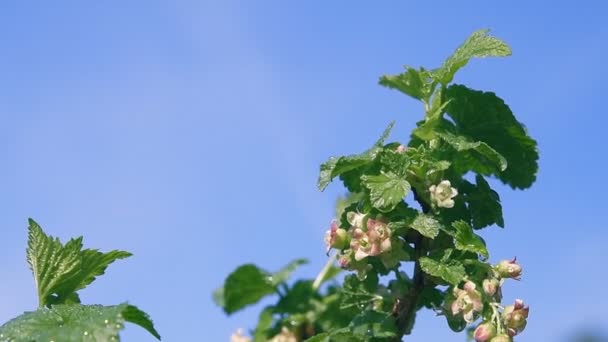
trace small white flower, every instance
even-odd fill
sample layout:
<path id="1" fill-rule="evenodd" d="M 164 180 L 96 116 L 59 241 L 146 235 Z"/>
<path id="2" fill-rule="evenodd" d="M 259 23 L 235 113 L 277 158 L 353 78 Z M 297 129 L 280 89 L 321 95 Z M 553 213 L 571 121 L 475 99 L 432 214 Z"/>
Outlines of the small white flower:
<path id="1" fill-rule="evenodd" d="M 451 208 L 454 206 L 454 202 L 453 198 L 459 194 L 456 188 L 451 187 L 451 184 L 449 180 L 443 180 L 437 185 L 432 185 L 429 189 L 432 201 L 439 207 L 447 208 Z"/>

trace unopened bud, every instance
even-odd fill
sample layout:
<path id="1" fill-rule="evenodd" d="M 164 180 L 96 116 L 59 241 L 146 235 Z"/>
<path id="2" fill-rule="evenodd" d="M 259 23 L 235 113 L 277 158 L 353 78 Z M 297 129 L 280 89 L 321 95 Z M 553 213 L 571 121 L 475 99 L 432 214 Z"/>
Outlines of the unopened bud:
<path id="1" fill-rule="evenodd" d="M 497 279 L 491 278 L 493 279 L 485 279 L 482 284 L 483 289 L 486 295 L 490 296 L 494 296 L 496 293 L 498 289 L 499 285 L 499 281 Z"/>
<path id="2" fill-rule="evenodd" d="M 399 145 L 396 149 L 396 152 L 399 153 L 404 153 L 407 149 L 407 147 L 403 145 Z"/>
<path id="3" fill-rule="evenodd" d="M 486 322 L 481 324 L 475 329 L 474 334 L 474 338 L 476 342 L 485 342 L 489 341 L 494 337 L 496 333 L 496 329 L 492 323 L 490 322 Z"/>
<path id="4" fill-rule="evenodd" d="M 508 329 L 510 336 L 514 336 L 520 332 L 524 330 L 527 324 L 527 320 L 529 313 L 529 307 L 524 306 L 524 302 L 518 298 L 514 304 L 506 307 L 505 308 L 502 314 L 502 316 L 504 323 Z"/>
<path id="5" fill-rule="evenodd" d="M 521 278 L 522 270 L 522 266 L 517 263 L 516 258 L 512 260 L 503 260 L 496 265 L 495 269 L 499 276 L 503 278 L 510 278 L 518 280 Z"/>

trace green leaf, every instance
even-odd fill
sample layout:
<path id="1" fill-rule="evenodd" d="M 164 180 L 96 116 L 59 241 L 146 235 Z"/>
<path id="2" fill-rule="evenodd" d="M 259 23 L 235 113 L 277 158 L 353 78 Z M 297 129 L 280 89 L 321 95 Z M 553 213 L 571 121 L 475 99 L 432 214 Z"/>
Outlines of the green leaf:
<path id="1" fill-rule="evenodd" d="M 80 252 L 81 259 L 79 272 L 74 276 L 61 283 L 56 290 L 57 297 L 53 302 L 57 304 L 63 304 L 69 301 L 69 297 L 77 291 L 84 288 L 93 282 L 97 276 L 103 275 L 108 266 L 115 261 L 119 259 L 123 259 L 132 256 L 132 254 L 128 252 L 116 250 L 105 253 L 100 252 L 97 250 L 86 249 Z"/>
<path id="2" fill-rule="evenodd" d="M 308 280 L 300 280 L 295 283 L 279 301 L 276 306 L 275 312 L 280 313 L 286 313 L 290 314 L 297 313 L 304 313 L 310 310 L 311 306 L 310 302 L 312 298 L 316 298 L 319 296 L 312 287 L 312 281 Z"/>
<path id="3" fill-rule="evenodd" d="M 129 322 L 139 325 L 148 331 L 160 341 L 160 336 L 153 326 L 152 322 L 147 315 L 135 307 L 125 303 L 114 306 L 88 305 L 55 305 L 50 309 L 44 308 L 31 312 L 27 312 L 20 316 L 11 320 L 0 327 L 0 336 L 3 341 L 21 342 L 44 341 L 68 341 L 72 342 L 85 341 L 93 341 L 104 342 L 119 339 L 118 332 L 124 328 L 124 323 Z"/>
<path id="4" fill-rule="evenodd" d="M 437 220 L 430 216 L 425 214 L 421 213 L 416 218 L 411 225 L 411 229 L 412 228 L 416 230 L 425 237 L 433 239 L 438 235 L 441 225 Z"/>
<path id="5" fill-rule="evenodd" d="M 227 277 L 223 290 L 224 296 L 223 304 L 224 303 L 223 309 L 227 314 L 231 314 L 239 310 L 248 305 L 256 303 L 265 296 L 275 293 L 276 288 L 272 281 L 270 274 L 260 269 L 256 266 L 252 264 L 247 264 L 239 267 Z"/>
<path id="6" fill-rule="evenodd" d="M 491 189 L 489 185 L 482 175 L 476 175 L 476 186 L 466 181 L 461 186 L 461 191 L 465 201 L 468 203 L 468 207 L 471 214 L 473 228 L 477 230 L 495 223 L 499 226 L 504 228 L 504 222 L 500 200 L 498 193 Z"/>
<path id="7" fill-rule="evenodd" d="M 455 74 L 458 70 L 466 65 L 471 58 L 476 57 L 498 57 L 511 55 L 511 51 L 507 44 L 496 38 L 488 35 L 489 30 L 480 30 L 473 33 L 444 63 L 439 69 L 433 71 L 433 75 L 435 79 L 444 85 L 446 85 L 452 81 Z"/>
<path id="8" fill-rule="evenodd" d="M 355 275 L 349 275 L 344 278 L 344 284 L 341 291 L 342 295 L 342 301 L 339 308 L 343 310 L 353 307 L 359 309 L 368 305 L 379 298 L 378 297 L 375 292 L 378 287 L 378 275 L 369 271 L 365 280 L 361 280 Z"/>
<path id="9" fill-rule="evenodd" d="M 493 173 L 504 183 L 514 188 L 522 189 L 530 187 L 536 179 L 536 173 L 538 169 L 538 153 L 536 141 L 527 135 L 525 128 L 515 118 L 509 107 L 498 97 L 493 93 L 472 90 L 462 85 L 452 85 L 446 89 L 446 95 L 451 101 L 447 108 L 448 113 L 455 123 L 458 133 L 470 137 L 476 141 L 484 142 L 507 160 L 509 167 L 502 172 L 478 172 L 486 175 Z"/>
<path id="10" fill-rule="evenodd" d="M 43 307 L 48 304 L 51 299 L 51 295 L 57 292 L 63 282 L 77 275 L 81 267 L 82 261 L 80 255 L 80 251 L 82 247 L 82 237 L 68 241 L 64 247 L 58 239 L 46 235 L 41 228 L 33 219 L 29 219 L 27 257 L 27 261 L 32 271 L 36 285 L 39 301 L 39 307 Z"/>
<path id="11" fill-rule="evenodd" d="M 79 303 L 80 301 L 76 291 L 84 288 L 93 282 L 98 276 L 103 275 L 109 264 L 118 259 L 122 259 L 131 256 L 131 253 L 117 250 L 105 253 L 89 249 L 82 250 L 82 237 L 70 240 L 64 245 L 56 238 L 46 235 L 40 226 L 33 220 L 29 218 L 29 231 L 28 236 L 27 259 L 35 279 L 39 301 L 39 307 L 47 306 L 51 304 L 60 304 Z"/>
<path id="12" fill-rule="evenodd" d="M 391 122 L 377 141 L 370 149 L 363 153 L 356 155 L 337 157 L 332 157 L 320 166 L 320 174 L 318 180 L 318 187 L 322 192 L 334 178 L 348 172 L 364 166 L 372 162 L 388 137 L 395 123 Z"/>
<path id="13" fill-rule="evenodd" d="M 468 168 L 462 171 L 468 171 L 469 168 L 476 172 L 485 173 L 489 173 L 489 172 L 497 174 L 503 171 L 507 168 L 507 160 L 499 153 L 487 144 L 480 141 L 473 142 L 467 137 L 460 135 L 456 135 L 446 131 L 439 131 L 435 133 L 444 141 L 454 148 L 457 152 L 464 152 L 467 154 L 461 154 L 461 159 L 457 160 L 456 163 L 465 164 Z M 489 165 L 491 169 L 487 169 Z"/>
<path id="14" fill-rule="evenodd" d="M 427 257 L 421 257 L 419 260 L 422 270 L 429 275 L 440 278 L 450 284 L 457 286 L 462 281 L 465 276 L 465 269 L 461 262 L 454 260 L 439 260 L 435 258 Z"/>
<path id="15" fill-rule="evenodd" d="M 354 318 L 349 326 L 354 335 L 362 336 L 372 338 L 382 338 L 393 337 L 397 335 L 397 329 L 394 318 L 390 314 L 369 310 L 361 313 Z"/>
<path id="16" fill-rule="evenodd" d="M 419 100 L 424 100 L 428 98 L 430 91 L 430 86 L 428 85 L 429 77 L 429 73 L 423 69 L 419 70 L 406 66 L 406 71 L 403 73 L 395 75 L 385 75 L 380 78 L 379 84 L 389 88 L 398 90 L 409 96 Z"/>
<path id="17" fill-rule="evenodd" d="M 455 246 L 458 250 L 467 251 L 480 254 L 485 258 L 488 258 L 489 256 L 487 249 L 484 242 L 478 235 L 474 233 L 472 228 L 466 222 L 462 221 L 457 221 L 452 223 L 452 227 L 456 229 L 454 236 L 455 240 Z"/>
<path id="18" fill-rule="evenodd" d="M 277 292 L 277 287 L 285 282 L 296 268 L 300 265 L 307 263 L 306 259 L 296 259 L 274 274 L 269 273 L 252 264 L 246 264 L 239 267 L 227 277 L 223 288 L 216 289 L 213 294 L 214 301 L 217 305 L 222 307 L 227 314 L 231 314 L 249 305 L 256 303 L 264 297 Z"/>
<path id="19" fill-rule="evenodd" d="M 138 325 L 146 330 L 160 341 L 161 338 L 159 334 L 154 327 L 154 325 L 149 315 L 135 306 L 131 305 L 127 305 L 122 312 L 122 315 L 125 321 Z"/>
<path id="20" fill-rule="evenodd" d="M 381 211 L 391 211 L 397 204 L 401 202 L 410 190 L 411 186 L 407 180 L 392 173 L 382 173 L 378 175 L 365 175 L 361 177 L 364 184 L 370 191 L 370 198 L 374 207 Z"/>
<path id="21" fill-rule="evenodd" d="M 393 173 L 401 177 L 405 177 L 407 174 L 408 168 L 410 165 L 413 153 L 416 152 L 415 149 L 410 149 L 403 153 L 396 152 L 396 150 L 386 148 L 379 154 L 379 158 L 381 166 L 381 170 L 386 173 Z"/>

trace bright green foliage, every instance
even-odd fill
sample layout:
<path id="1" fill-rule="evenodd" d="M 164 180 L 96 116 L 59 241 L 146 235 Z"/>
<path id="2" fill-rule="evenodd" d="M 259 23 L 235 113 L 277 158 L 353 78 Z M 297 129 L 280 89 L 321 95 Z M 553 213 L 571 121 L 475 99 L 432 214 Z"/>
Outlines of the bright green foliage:
<path id="1" fill-rule="evenodd" d="M 439 233 L 440 227 L 441 229 L 441 224 L 437 220 L 430 216 L 425 214 L 419 214 L 411 225 L 411 228 L 416 230 L 422 235 L 429 238 L 434 239 Z"/>
<path id="2" fill-rule="evenodd" d="M 73 305 L 55 305 L 50 309 L 44 308 L 31 312 L 27 312 L 0 327 L 0 341 L 27 342 L 58 341 L 68 341 L 72 342 L 85 341 L 93 341 L 102 342 L 119 340 L 118 332 L 124 328 L 124 322 L 130 322 L 139 325 L 148 331 L 160 341 L 160 336 L 154 328 L 149 316 L 133 305 L 123 304 L 112 306 L 90 305 Z"/>
<path id="3" fill-rule="evenodd" d="M 382 173 L 378 175 L 365 175 L 361 177 L 364 184 L 370 191 L 370 198 L 373 206 L 379 210 L 384 212 L 392 210 L 407 194 L 410 191 L 411 187 L 407 180 L 392 173 Z"/>
<path id="4" fill-rule="evenodd" d="M 125 303 L 116 306 L 80 305 L 80 299 L 76 291 L 84 288 L 105 272 L 107 266 L 116 260 L 131 256 L 129 252 L 115 251 L 104 253 L 90 249 L 83 249 L 82 237 L 70 240 L 64 245 L 56 238 L 47 235 L 34 220 L 29 219 L 29 228 L 27 254 L 27 259 L 33 274 L 39 299 L 38 311 L 28 312 L 0 326 L 0 342 L 85 341 L 119 341 L 119 331 L 123 329 L 125 322 L 130 322 L 140 326 L 160 340 L 160 337 L 148 315 L 136 307 Z"/>
<path id="5" fill-rule="evenodd" d="M 439 69 L 433 71 L 433 77 L 438 81 L 444 85 L 449 84 L 458 70 L 467 64 L 470 59 L 474 57 L 492 57 L 507 56 L 511 55 L 511 49 L 502 41 L 492 36 L 488 35 L 489 30 L 480 30 L 473 33 L 444 63 Z"/>
<path id="6" fill-rule="evenodd" d="M 56 238 L 46 235 L 34 220 L 29 219 L 29 235 L 27 253 L 27 259 L 33 273 L 37 287 L 40 307 L 51 304 L 78 303 L 80 302 L 76 291 L 84 288 L 95 280 L 97 276 L 103 275 L 108 265 L 116 260 L 130 257 L 131 253 L 116 250 L 108 253 L 102 253 L 96 250 L 82 249 L 82 237 L 70 240 L 64 245 Z"/>
<path id="7" fill-rule="evenodd" d="M 390 88 L 396 89 L 401 91 L 405 94 L 410 96 L 418 100 L 422 100 L 427 98 L 430 96 L 431 88 L 428 84 L 430 77 L 430 73 L 424 69 L 418 70 L 410 67 L 406 67 L 406 72 L 392 76 L 382 76 L 380 79 L 380 84 Z"/>
<path id="8" fill-rule="evenodd" d="M 216 303 L 222 307 L 227 314 L 233 313 L 248 305 L 256 303 L 264 297 L 278 291 L 278 286 L 284 284 L 294 270 L 299 266 L 307 262 L 305 259 L 297 259 L 287 265 L 281 270 L 273 274 L 263 270 L 252 264 L 243 265 L 238 268 L 226 278 L 224 287 L 216 290 L 214 294 L 214 299 Z"/>
<path id="9" fill-rule="evenodd" d="M 288 334 L 297 339 L 315 342 L 344 341 L 397 341 L 412 331 L 419 309 L 431 309 L 446 317 L 450 330 L 461 331 L 478 321 L 489 321 L 499 334 L 523 332 L 528 309 L 518 302 L 519 314 L 510 313 L 501 302 L 504 279 L 521 277 L 521 267 L 513 260 L 503 260 L 498 266 L 490 264 L 488 246 L 478 233 L 480 229 L 494 225 L 505 227 L 500 197 L 490 186 L 486 177 L 494 177 L 513 188 L 525 189 L 535 181 L 539 158 L 536 144 L 502 99 L 491 93 L 472 90 L 462 85 L 451 84 L 456 72 L 466 65 L 471 58 L 508 56 L 512 51 L 503 41 L 489 35 L 486 29 L 473 34 L 437 69 L 406 67 L 404 73 L 380 77 L 380 84 L 399 91 L 422 103 L 425 113 L 411 133 L 409 142 L 399 141 L 387 142 L 393 123 L 389 125 L 376 144 L 361 154 L 331 158 L 321 165 L 318 186 L 321 191 L 338 176 L 348 192 L 346 199 L 338 202 L 335 220 L 324 236 L 328 250 L 335 249 L 335 258 L 342 268 L 353 273 L 343 278 L 341 286 L 334 282 L 325 289 L 319 289 L 319 280 L 325 278 L 332 268 L 323 268 L 316 281 L 302 280 L 278 286 L 269 280 L 272 276 L 252 265 L 244 265 L 228 277 L 223 290 L 215 293 L 216 302 L 229 314 L 272 293 L 280 294 L 278 302 L 265 308 L 253 333 L 254 341 L 267 341 Z"/>
<path id="10" fill-rule="evenodd" d="M 81 259 L 80 254 L 82 247 L 82 238 L 72 239 L 63 246 L 59 239 L 47 236 L 33 219 L 29 219 L 29 230 L 27 254 L 27 260 L 33 273 L 38 293 L 39 303 L 39 307 L 43 307 L 51 301 L 51 296 L 58 291 L 65 281 L 77 275 L 80 270 Z"/>
<path id="11" fill-rule="evenodd" d="M 321 170 L 318 182 L 318 187 L 322 192 L 334 178 L 355 169 L 363 167 L 371 163 L 375 158 L 385 141 L 388 137 L 394 125 L 393 121 L 386 128 L 376 143 L 370 149 L 363 153 L 356 155 L 337 157 L 333 157 L 321 165 Z"/>
<path id="12" fill-rule="evenodd" d="M 462 281 L 465 275 L 465 267 L 458 261 L 447 258 L 421 257 L 420 260 L 420 265 L 423 271 L 429 275 L 440 278 L 449 284 L 456 286 Z"/>
<path id="13" fill-rule="evenodd" d="M 452 223 L 452 226 L 455 230 L 454 236 L 455 240 L 455 247 L 459 250 L 472 252 L 477 253 L 481 255 L 485 258 L 489 257 L 485 244 L 481 238 L 473 232 L 472 228 L 466 222 L 462 221 L 457 221 Z"/>

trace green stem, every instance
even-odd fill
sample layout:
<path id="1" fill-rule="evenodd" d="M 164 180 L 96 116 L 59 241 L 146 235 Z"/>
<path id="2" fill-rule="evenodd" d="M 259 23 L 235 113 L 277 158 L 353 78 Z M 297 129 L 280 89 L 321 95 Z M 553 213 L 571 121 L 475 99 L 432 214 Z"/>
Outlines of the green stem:
<path id="1" fill-rule="evenodd" d="M 329 257 L 328 260 L 315 279 L 312 285 L 313 290 L 317 290 L 322 283 L 327 274 L 331 268 L 335 260 L 335 258 L 333 257 Z"/>

